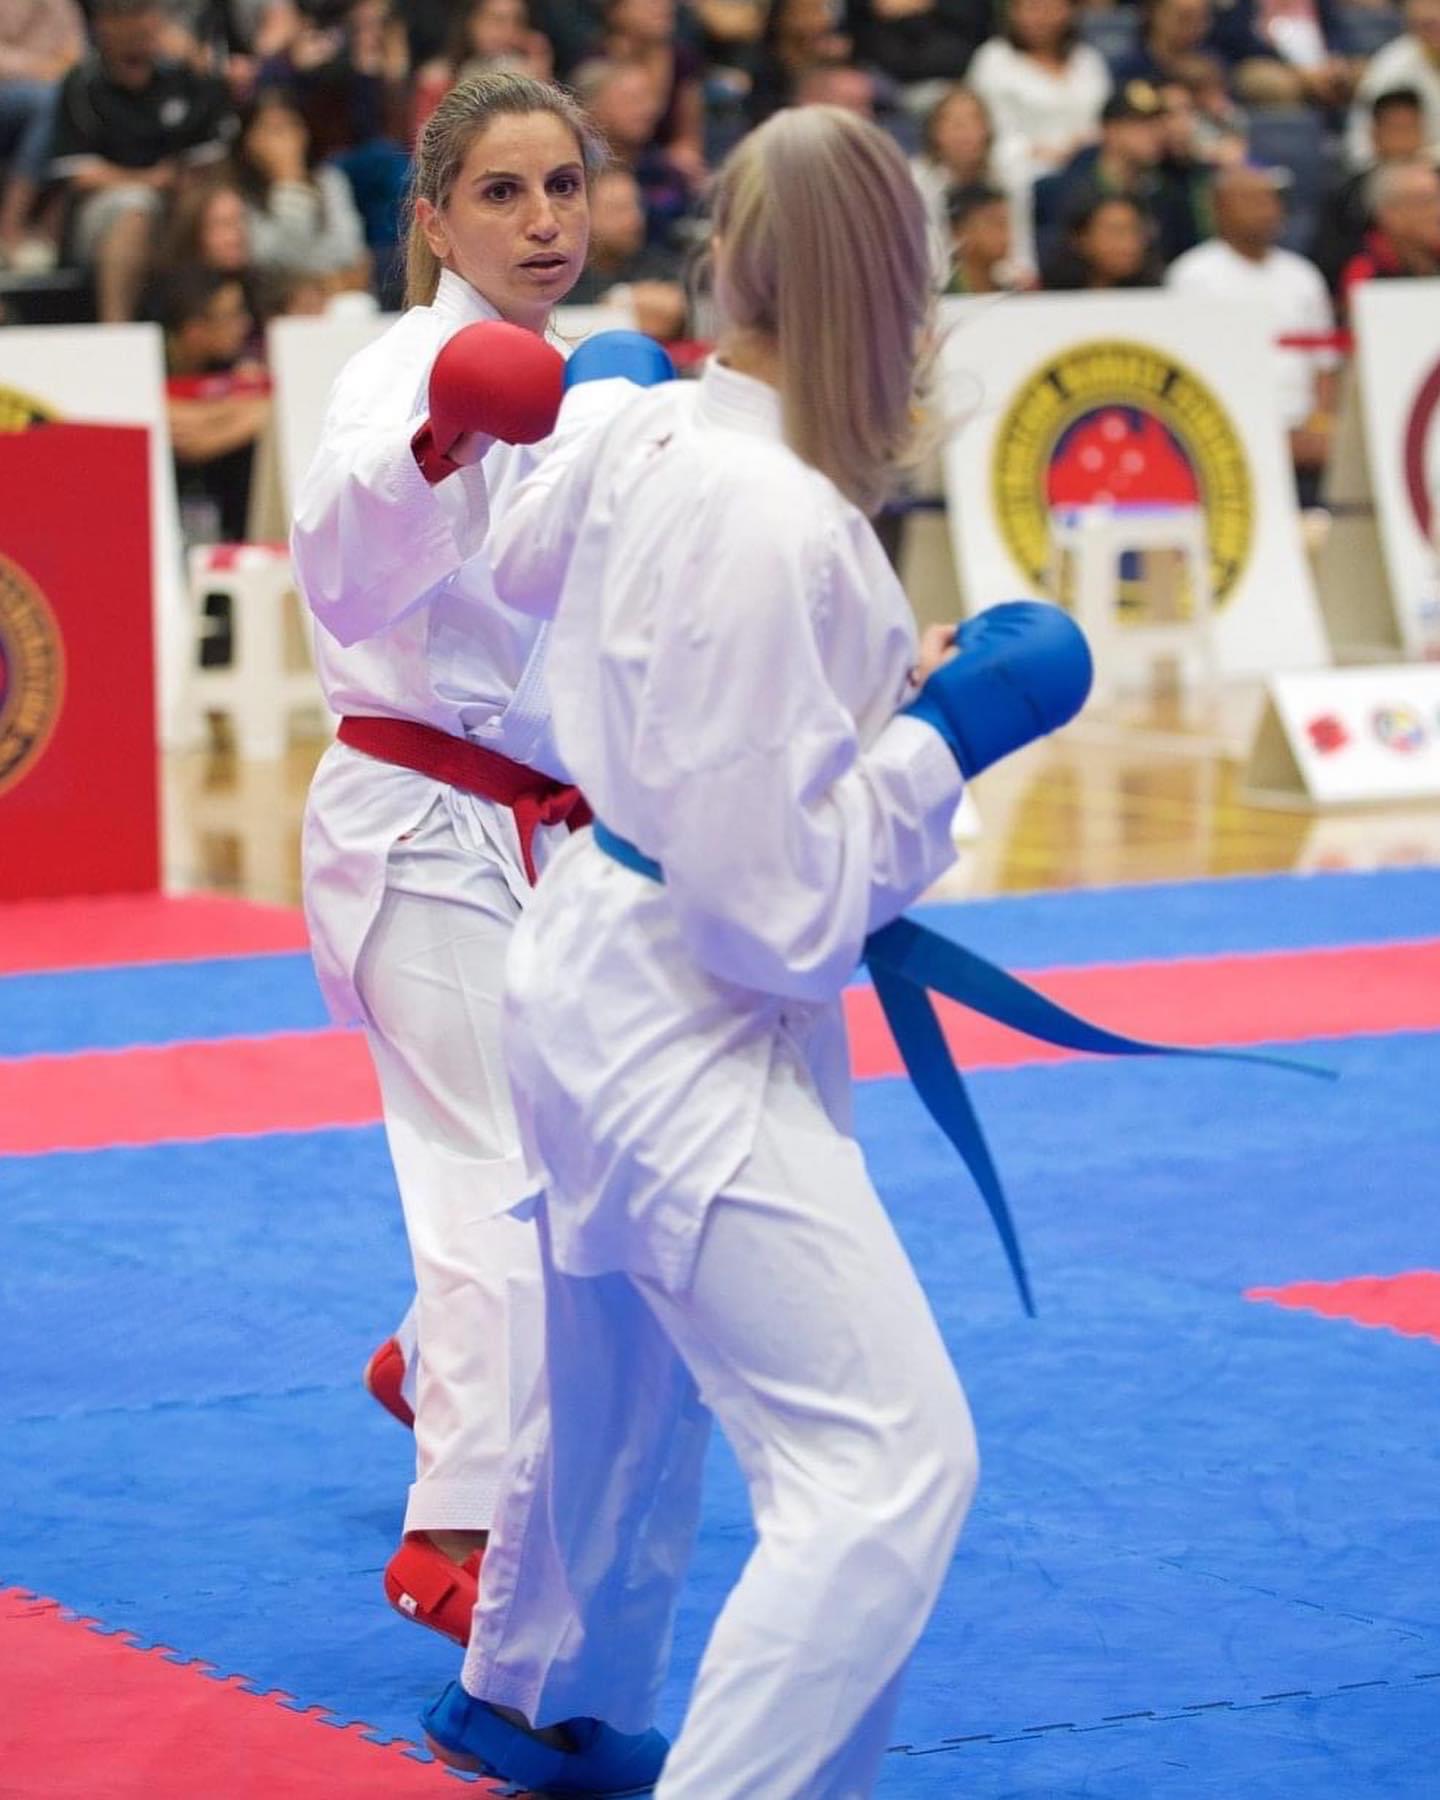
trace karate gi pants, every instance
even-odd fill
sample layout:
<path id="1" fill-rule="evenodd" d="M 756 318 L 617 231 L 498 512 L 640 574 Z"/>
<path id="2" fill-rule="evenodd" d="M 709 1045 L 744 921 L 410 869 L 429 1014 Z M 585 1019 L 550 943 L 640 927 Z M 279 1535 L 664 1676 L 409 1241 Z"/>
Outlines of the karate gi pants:
<path id="1" fill-rule="evenodd" d="M 520 907 L 500 865 L 459 842 L 445 808 L 438 807 L 389 854 L 385 895 L 355 970 L 414 1267 L 416 1302 L 399 1330 L 415 1412 L 416 1472 L 405 1515 L 405 1530 L 486 1530 L 492 1521 L 505 1459 L 543 1355 L 543 1294 L 536 1229 L 510 1212 L 528 1183 L 498 1040 L 505 955 Z"/>
<path id="2" fill-rule="evenodd" d="M 922 1290 L 867 1175 L 858 1146 L 831 1126 L 806 1080 L 785 1066 L 773 1073 L 752 1154 L 706 1213 L 692 1277 L 681 1293 L 621 1273 L 579 1278 L 556 1270 L 549 1255 L 548 1197 L 539 1210 L 546 1283 L 547 1369 L 516 1443 L 487 1559 L 462 1681 L 469 1692 L 543 1724 L 595 1715 L 628 1732 L 650 1725 L 669 1656 L 673 1615 L 695 1531 L 709 1418 L 716 1416 L 740 1459 L 759 1540 L 712 1633 L 688 1713 L 656 1795 L 669 1800 L 851 1800 L 871 1793 L 909 1655 L 934 1605 L 979 1473 L 969 1408 Z"/>

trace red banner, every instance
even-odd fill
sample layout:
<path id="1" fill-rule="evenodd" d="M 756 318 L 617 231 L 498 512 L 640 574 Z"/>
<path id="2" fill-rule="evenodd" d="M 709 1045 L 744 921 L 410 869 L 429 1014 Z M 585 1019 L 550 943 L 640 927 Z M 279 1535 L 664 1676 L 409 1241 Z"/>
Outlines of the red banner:
<path id="1" fill-rule="evenodd" d="M 159 879 L 158 764 L 156 747 L 147 433 L 134 427 L 47 425 L 0 436 L 0 872 L 0 900 L 154 889 Z"/>

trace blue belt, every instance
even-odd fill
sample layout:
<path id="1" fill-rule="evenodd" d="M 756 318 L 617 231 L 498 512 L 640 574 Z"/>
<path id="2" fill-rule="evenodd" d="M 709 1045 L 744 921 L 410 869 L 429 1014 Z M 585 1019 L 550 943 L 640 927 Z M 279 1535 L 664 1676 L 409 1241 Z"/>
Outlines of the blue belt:
<path id="1" fill-rule="evenodd" d="M 883 1012 L 919 1098 L 971 1171 L 996 1228 L 1027 1314 L 1035 1310 L 1025 1264 L 1004 1192 L 976 1113 L 949 1050 L 930 995 L 936 992 L 1004 1025 L 1049 1044 L 1080 1052 L 1120 1055 L 1165 1055 L 1249 1063 L 1332 1079 L 1336 1072 L 1303 1062 L 1256 1052 L 1209 1050 L 1142 1041 L 1092 1025 L 986 959 L 904 915 L 867 937 L 864 956 Z M 616 862 L 655 883 L 665 880 L 661 866 L 597 820 L 593 831 L 597 845 Z"/>

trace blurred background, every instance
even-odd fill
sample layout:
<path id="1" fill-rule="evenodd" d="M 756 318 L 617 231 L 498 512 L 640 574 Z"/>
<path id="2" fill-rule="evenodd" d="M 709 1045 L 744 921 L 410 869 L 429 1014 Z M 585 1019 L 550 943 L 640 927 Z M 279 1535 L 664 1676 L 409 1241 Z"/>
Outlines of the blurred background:
<path id="1" fill-rule="evenodd" d="M 212 545 L 273 545 L 285 537 L 289 493 L 329 377 L 398 304 L 403 200 L 415 137 L 448 87 L 476 70 L 509 66 L 566 82 L 589 106 L 613 155 L 594 192 L 592 262 L 572 298 L 578 330 L 626 321 L 672 344 L 686 368 L 703 356 L 710 321 L 692 270 L 705 242 L 711 177 L 731 145 L 777 108 L 826 102 L 875 118 L 904 148 L 932 219 L 936 288 L 958 326 L 1003 302 L 1016 335 L 1047 294 L 1096 307 L 1139 293 L 1204 307 L 1242 305 L 1263 316 L 1273 354 L 1273 428 L 1288 485 L 1257 500 L 1301 546 L 1300 583 L 1315 582 L 1329 650 L 1293 660 L 1416 663 L 1439 643 L 1440 588 L 1394 604 L 1413 627 L 1336 621 L 1358 591 L 1390 582 L 1365 453 L 1345 467 L 1346 411 L 1360 413 L 1350 328 L 1363 289 L 1440 278 L 1440 0 L 1156 0 L 1113 5 L 1057 0 L 92 0 L 0 0 L 0 425 L 132 415 L 163 442 L 152 499 L 163 756 L 165 874 L 170 883 L 294 902 L 299 805 L 325 731 L 314 716 L 236 730 L 235 618 L 282 575 L 198 557 Z M 1362 819 L 1258 807 L 1247 771 L 1278 654 L 1237 658 L 1231 645 L 1217 685 L 1197 682 L 1184 655 L 1105 695 L 1063 745 L 1040 747 L 989 777 L 956 880 L 965 891 L 1425 859 L 1437 851 L 1435 814 L 1391 793 Z M 1180 492 L 1080 493 L 1079 509 L 1170 506 L 1176 530 L 1114 538 L 1107 605 L 1134 619 L 1174 589 L 1181 623 L 1227 601 L 1204 458 L 1173 422 L 1156 427 L 1194 478 Z M 951 618 L 1002 593 L 968 576 L 954 467 L 934 461 L 880 524 L 922 618 Z M 1185 513 L 1210 532 L 1214 593 L 1169 578 L 1184 555 Z M 158 399 L 101 402 L 129 381 L 144 341 L 155 347 Z M 88 325 L 87 403 L 59 393 Z M 1429 540 L 1433 450 L 1409 448 L 1420 467 L 1419 531 Z M 305 673 L 303 634 L 287 617 L 287 667 Z M 1094 408 L 1074 429 L 1110 428 Z M 146 340 L 99 333 L 142 324 Z"/>

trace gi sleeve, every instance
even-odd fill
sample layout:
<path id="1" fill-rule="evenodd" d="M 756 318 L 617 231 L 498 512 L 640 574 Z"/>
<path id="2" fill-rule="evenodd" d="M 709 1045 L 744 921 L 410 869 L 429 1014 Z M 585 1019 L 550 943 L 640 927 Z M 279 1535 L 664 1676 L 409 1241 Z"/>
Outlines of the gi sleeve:
<path id="1" fill-rule="evenodd" d="M 315 455 L 299 491 L 290 541 L 299 582 L 316 617 L 342 645 L 360 642 L 387 630 L 424 602 L 484 546 L 490 515 L 482 464 L 464 469 L 432 488 L 419 469 L 410 444 L 424 420 L 424 386 L 435 346 L 425 341 L 391 365 L 392 348 L 381 339 L 379 362 L 349 367 L 337 382 Z"/>
<path id="2" fill-rule="evenodd" d="M 645 391 L 620 378 L 581 383 L 564 396 L 556 428 L 537 467 L 507 501 L 504 519 L 495 526 L 490 543 L 497 592 L 508 605 L 535 618 L 553 618 L 593 494 L 596 472 L 607 463 L 607 426 Z"/>
<path id="3" fill-rule="evenodd" d="M 642 704 L 634 757 L 654 829 L 642 847 L 663 866 L 682 932 L 695 957 L 716 976 L 749 988 L 806 1000 L 831 1000 L 854 973 L 867 934 L 902 911 L 955 859 L 950 827 L 963 785 L 955 761 L 937 734 L 911 718 L 893 718 L 866 749 L 827 672 L 827 659 L 845 652 L 826 639 L 825 617 L 852 616 L 871 599 L 862 584 L 876 577 L 842 527 L 832 527 L 819 543 L 798 524 L 794 494 L 750 487 L 697 534 L 687 568 L 667 573 L 664 612 Z"/>

